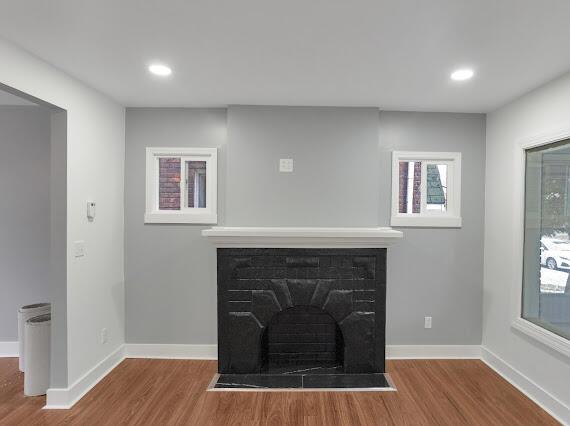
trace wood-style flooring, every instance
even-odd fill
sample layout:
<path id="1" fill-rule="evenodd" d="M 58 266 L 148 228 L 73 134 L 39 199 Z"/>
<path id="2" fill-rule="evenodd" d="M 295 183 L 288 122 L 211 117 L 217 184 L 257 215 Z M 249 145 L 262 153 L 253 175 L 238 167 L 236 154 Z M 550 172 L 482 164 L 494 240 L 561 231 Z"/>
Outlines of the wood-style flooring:
<path id="1" fill-rule="evenodd" d="M 327 425 L 555 425 L 555 420 L 479 360 L 400 360 L 388 361 L 387 368 L 399 392 L 205 392 L 216 370 L 216 361 L 126 359 L 70 410 L 42 410 L 46 397 L 25 398 L 22 393 L 23 375 L 18 372 L 17 358 L 2 358 L 0 362 L 0 425 L 171 425 Z"/>

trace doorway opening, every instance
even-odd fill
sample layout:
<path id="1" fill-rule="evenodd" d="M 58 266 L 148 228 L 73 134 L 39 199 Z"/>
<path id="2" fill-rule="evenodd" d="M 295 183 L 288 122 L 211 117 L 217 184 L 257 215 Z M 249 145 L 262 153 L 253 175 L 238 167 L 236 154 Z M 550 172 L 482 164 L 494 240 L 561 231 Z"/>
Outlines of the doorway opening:
<path id="1" fill-rule="evenodd" d="M 16 374 L 5 391 L 21 393 L 25 384 L 28 395 L 43 395 L 48 387 L 60 387 L 67 382 L 66 262 L 67 208 L 67 111 L 0 83 L 0 207 L 0 295 L 0 355 Z M 40 368 L 36 354 L 27 358 L 31 345 L 25 350 L 27 326 L 36 330 L 47 325 L 47 361 L 43 355 L 39 358 L 47 363 L 46 368 Z M 49 312 L 52 318 L 36 319 Z M 46 380 L 34 380 L 41 376 Z"/>

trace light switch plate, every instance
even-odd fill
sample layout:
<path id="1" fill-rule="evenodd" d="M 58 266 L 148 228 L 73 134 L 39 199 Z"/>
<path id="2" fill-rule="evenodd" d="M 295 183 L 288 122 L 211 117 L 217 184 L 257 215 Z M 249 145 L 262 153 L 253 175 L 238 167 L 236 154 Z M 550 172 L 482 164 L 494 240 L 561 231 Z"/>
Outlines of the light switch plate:
<path id="1" fill-rule="evenodd" d="M 74 242 L 74 256 L 77 257 L 81 257 L 85 256 L 85 243 L 83 240 L 79 240 Z"/>
<path id="2" fill-rule="evenodd" d="M 430 316 L 426 316 L 424 320 L 424 327 L 427 329 L 431 329 L 432 327 L 432 317 Z"/>
<path id="3" fill-rule="evenodd" d="M 279 166 L 279 171 L 282 172 L 293 172 L 293 159 L 280 159 Z"/>

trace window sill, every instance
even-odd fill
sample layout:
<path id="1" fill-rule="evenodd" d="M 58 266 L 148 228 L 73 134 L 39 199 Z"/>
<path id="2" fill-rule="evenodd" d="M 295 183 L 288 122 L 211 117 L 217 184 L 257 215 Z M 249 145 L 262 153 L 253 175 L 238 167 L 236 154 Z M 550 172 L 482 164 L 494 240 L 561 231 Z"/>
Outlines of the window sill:
<path id="1" fill-rule="evenodd" d="M 533 323 L 522 318 L 516 318 L 512 323 L 512 328 L 536 340 L 554 350 L 570 358 L 570 341 L 561 336 L 560 336 L 534 324 Z"/>
<path id="2" fill-rule="evenodd" d="M 391 221 L 391 226 L 396 227 L 427 227 L 458 228 L 462 227 L 462 218 L 457 216 L 438 216 L 416 215 L 414 216 L 392 216 Z"/>
<path id="3" fill-rule="evenodd" d="M 155 212 L 153 213 L 145 213 L 144 218 L 144 223 L 167 224 L 217 224 L 217 214 L 209 213 L 159 213 Z"/>

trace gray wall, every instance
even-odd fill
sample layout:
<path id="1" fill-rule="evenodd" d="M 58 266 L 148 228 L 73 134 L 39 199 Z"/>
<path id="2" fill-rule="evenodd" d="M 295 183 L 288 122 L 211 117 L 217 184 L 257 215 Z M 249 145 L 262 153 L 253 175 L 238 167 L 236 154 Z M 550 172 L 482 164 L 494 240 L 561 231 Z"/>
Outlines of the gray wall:
<path id="1" fill-rule="evenodd" d="M 125 264 L 126 342 L 134 343 L 216 343 L 216 269 L 215 248 L 201 236 L 201 230 L 206 226 L 143 224 L 145 204 L 145 148 L 149 146 L 196 147 L 224 147 L 226 140 L 226 109 L 127 109 L 126 116 L 125 210 Z M 222 218 L 224 208 L 223 195 L 224 149 L 219 152 L 219 213 Z"/>
<path id="2" fill-rule="evenodd" d="M 226 222 L 227 226 L 376 226 L 378 219 L 379 158 L 378 135 L 379 110 L 374 108 L 292 107 L 231 106 L 228 113 L 228 160 L 227 165 Z M 294 173 L 279 173 L 279 158 L 292 158 L 294 162 Z"/>
<path id="3" fill-rule="evenodd" d="M 513 283 L 519 279 L 521 249 L 520 244 L 523 226 L 519 221 L 522 206 L 519 194 L 523 189 L 523 164 L 519 160 L 523 143 L 549 135 L 553 136 L 570 131 L 570 72 L 546 84 L 489 114 L 487 122 L 486 201 L 483 324 L 483 344 L 487 357 L 498 359 L 526 378 L 528 393 L 546 409 L 558 416 L 559 421 L 570 424 L 570 392 L 568 392 L 570 380 L 570 366 L 568 356 L 547 346 L 512 327 L 513 319 Z"/>
<path id="4" fill-rule="evenodd" d="M 51 106 L 51 165 L 50 188 L 51 216 L 51 235 L 50 256 L 51 280 L 50 293 L 52 306 L 50 387 L 67 387 L 68 377 L 67 300 L 67 149 L 67 112 Z"/>
<path id="5" fill-rule="evenodd" d="M 461 203 L 462 225 L 461 229 L 429 228 L 397 228 L 404 232 L 404 239 L 388 251 L 387 337 L 389 344 L 480 344 L 482 331 L 483 238 L 484 222 L 485 128 L 485 116 L 476 114 L 423 113 L 403 112 L 380 112 L 381 182 L 380 224 L 389 224 L 390 212 L 391 150 L 458 151 L 462 153 L 462 198 Z M 425 315 L 433 317 L 433 329 L 423 329 Z"/>
<path id="6" fill-rule="evenodd" d="M 32 106 L 0 106 L 0 269 L 1 273 L 0 290 L 0 341 L 17 341 L 17 310 L 20 306 L 41 301 L 50 301 L 50 121 L 50 112 L 44 108 Z"/>
<path id="7" fill-rule="evenodd" d="M 219 176 L 220 225 L 309 226 L 372 226 L 389 224 L 390 204 L 390 150 L 410 150 L 461 151 L 463 155 L 463 227 L 459 229 L 404 229 L 404 240 L 389 251 L 388 318 L 388 344 L 480 344 L 482 284 L 485 119 L 483 115 L 386 112 L 371 108 L 269 107 L 233 106 L 227 110 L 227 147 L 225 110 L 167 109 L 127 109 L 126 204 L 126 259 L 127 343 L 216 343 L 215 250 L 200 237 L 201 226 L 143 225 L 145 146 L 222 146 Z M 278 172 L 278 158 L 294 158 L 294 172 L 290 174 Z M 430 331 L 423 328 L 423 316 L 433 316 L 434 326 Z"/>

